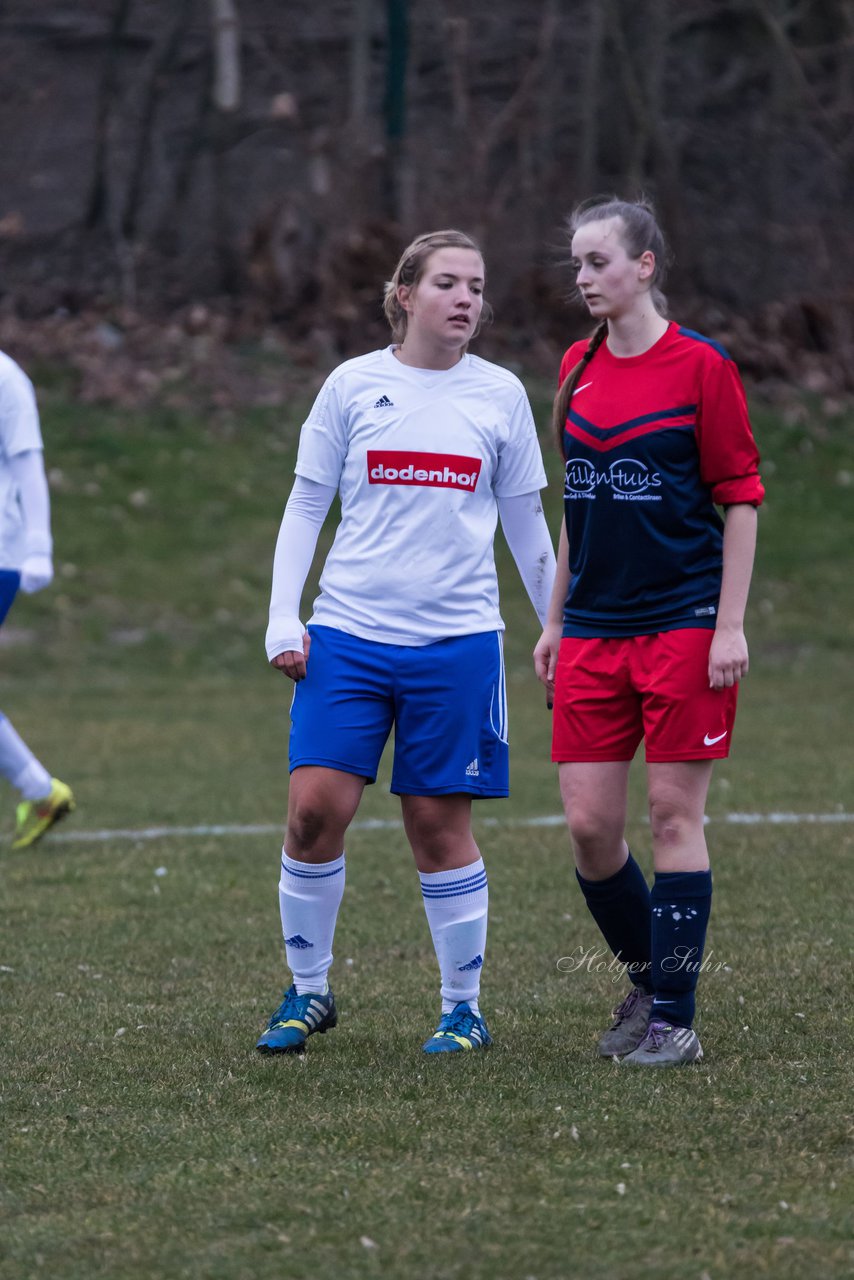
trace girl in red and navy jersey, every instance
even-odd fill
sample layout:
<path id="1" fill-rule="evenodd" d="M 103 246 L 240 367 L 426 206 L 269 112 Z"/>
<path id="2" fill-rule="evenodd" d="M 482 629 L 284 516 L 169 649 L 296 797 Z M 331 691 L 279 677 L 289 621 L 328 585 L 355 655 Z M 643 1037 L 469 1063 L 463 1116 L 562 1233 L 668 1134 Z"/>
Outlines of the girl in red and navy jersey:
<path id="1" fill-rule="evenodd" d="M 739 683 L 749 668 L 743 622 L 754 557 L 758 506 L 764 495 L 741 379 L 723 347 L 668 320 L 662 286 L 668 251 L 649 205 L 611 200 L 582 205 L 569 220 L 578 290 L 599 325 L 590 340 L 572 345 L 563 359 L 553 417 L 565 463 L 565 501 L 556 580 L 546 627 L 535 651 L 535 667 L 554 700 L 553 750 L 582 893 L 610 948 L 625 964 L 633 985 L 599 1044 L 599 1053 L 633 1065 L 679 1066 L 703 1056 L 691 1023 L 713 889 L 704 832 L 704 808 L 714 760 L 729 755 Z M 645 746 L 655 877 L 651 892 L 625 841 L 628 772 L 641 738 Z"/>

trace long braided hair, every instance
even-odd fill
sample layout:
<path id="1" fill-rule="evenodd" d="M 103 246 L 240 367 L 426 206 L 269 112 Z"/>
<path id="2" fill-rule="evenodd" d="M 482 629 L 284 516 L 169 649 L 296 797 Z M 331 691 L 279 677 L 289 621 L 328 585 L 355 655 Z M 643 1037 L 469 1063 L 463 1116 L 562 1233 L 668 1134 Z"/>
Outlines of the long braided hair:
<path id="1" fill-rule="evenodd" d="M 565 458 L 564 439 L 564 430 L 569 410 L 570 401 L 584 371 L 608 334 L 607 320 L 602 320 L 595 329 L 581 358 L 571 370 L 560 386 L 553 402 L 552 424 L 558 449 Z"/>
<path id="2" fill-rule="evenodd" d="M 651 280 L 650 291 L 653 306 L 660 315 L 667 316 L 668 305 L 662 288 L 670 261 L 670 254 L 651 203 L 645 199 L 629 202 L 608 197 L 587 201 L 576 207 L 566 222 L 570 239 L 581 226 L 594 221 L 603 221 L 615 218 L 621 220 L 620 239 L 629 257 L 635 260 L 648 250 L 655 255 L 655 269 Z M 564 457 L 564 430 L 572 396 L 584 372 L 608 334 L 608 321 L 603 319 L 596 327 L 581 358 L 570 371 L 558 390 L 553 404 L 552 423 L 558 449 Z"/>

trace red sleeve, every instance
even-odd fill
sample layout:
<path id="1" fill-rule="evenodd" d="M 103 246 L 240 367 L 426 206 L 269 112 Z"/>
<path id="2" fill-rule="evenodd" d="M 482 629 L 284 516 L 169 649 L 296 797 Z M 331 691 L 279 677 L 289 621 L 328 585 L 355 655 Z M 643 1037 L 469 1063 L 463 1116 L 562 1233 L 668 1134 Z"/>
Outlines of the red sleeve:
<path id="1" fill-rule="evenodd" d="M 561 362 L 558 382 L 558 386 L 561 386 L 570 372 L 581 359 L 588 345 L 587 341 L 580 341 L 573 344 L 565 353 Z"/>
<path id="2" fill-rule="evenodd" d="M 757 506 L 761 504 L 765 491 L 758 471 L 759 455 L 750 424 L 745 393 L 737 368 L 732 360 L 722 358 L 715 352 L 709 362 L 703 376 L 697 422 L 697 431 L 702 481 L 711 488 L 713 500 L 720 505 L 747 503 Z"/>

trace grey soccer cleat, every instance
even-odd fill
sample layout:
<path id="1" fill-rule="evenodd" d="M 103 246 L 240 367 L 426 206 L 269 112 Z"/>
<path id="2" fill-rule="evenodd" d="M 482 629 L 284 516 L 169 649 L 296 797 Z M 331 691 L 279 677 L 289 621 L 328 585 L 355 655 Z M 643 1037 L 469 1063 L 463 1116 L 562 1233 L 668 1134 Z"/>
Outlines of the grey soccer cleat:
<path id="1" fill-rule="evenodd" d="M 672 1067 L 686 1065 L 702 1059 L 703 1053 L 698 1037 L 693 1029 L 672 1025 L 656 1019 L 650 1022 L 646 1036 L 639 1047 L 622 1059 L 621 1065 L 660 1067 Z"/>
<path id="2" fill-rule="evenodd" d="M 622 1056 L 637 1049 L 646 1036 L 654 995 L 634 985 L 630 992 L 618 1007 L 613 1010 L 614 1021 L 611 1027 L 603 1034 L 598 1043 L 597 1050 L 602 1057 Z"/>

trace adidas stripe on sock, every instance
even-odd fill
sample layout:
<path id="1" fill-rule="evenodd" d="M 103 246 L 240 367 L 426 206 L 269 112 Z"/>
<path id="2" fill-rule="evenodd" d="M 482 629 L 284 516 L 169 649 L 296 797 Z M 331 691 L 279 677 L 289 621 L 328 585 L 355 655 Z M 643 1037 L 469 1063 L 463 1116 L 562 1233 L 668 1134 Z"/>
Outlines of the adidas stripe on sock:
<path id="1" fill-rule="evenodd" d="M 479 1014 L 478 1001 L 481 975 L 486 945 L 488 898 L 487 877 L 482 857 L 473 863 L 455 870 L 432 873 L 419 873 L 426 914 L 441 975 L 442 1013 L 449 1012 L 461 1001 L 467 1002 L 475 1013 Z"/>
<path id="2" fill-rule="evenodd" d="M 338 911 L 343 895 L 345 883 L 345 854 L 328 863 L 306 863 L 290 858 L 283 848 L 279 889 L 279 904 L 287 961 L 298 994 L 325 992 L 328 972 L 333 960 L 332 947 Z"/>

